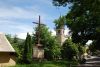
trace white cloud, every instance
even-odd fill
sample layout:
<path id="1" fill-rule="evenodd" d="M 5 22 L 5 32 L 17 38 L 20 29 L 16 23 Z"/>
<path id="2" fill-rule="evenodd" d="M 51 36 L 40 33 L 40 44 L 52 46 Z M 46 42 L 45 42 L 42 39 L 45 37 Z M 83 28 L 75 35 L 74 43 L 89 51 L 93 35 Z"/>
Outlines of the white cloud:
<path id="1" fill-rule="evenodd" d="M 27 35 L 27 32 L 20 32 L 21 33 L 17 33 L 17 37 L 23 39 L 25 39 Z M 32 32 L 28 32 L 31 36 L 32 34 Z"/>
<path id="2" fill-rule="evenodd" d="M 64 33 L 65 35 L 69 35 L 69 30 L 70 29 L 66 28 Z"/>
<path id="3" fill-rule="evenodd" d="M 55 30 L 51 30 L 52 35 L 55 36 L 56 35 L 56 31 Z"/>
<path id="4" fill-rule="evenodd" d="M 25 39 L 27 34 L 28 33 L 24 32 L 22 33 L 17 33 L 17 37 L 23 39 Z"/>
<path id="5" fill-rule="evenodd" d="M 52 12 L 48 13 L 48 10 L 50 10 L 52 11 L 53 6 L 51 6 L 52 4 L 52 2 L 49 2 L 52 0 L 38 0 L 40 1 L 36 0 L 9 0 L 3 1 L 4 0 L 0 1 L 0 31 L 6 33 L 17 34 L 18 36 L 18 37 L 22 38 L 22 39 L 26 37 L 26 33 L 28 32 L 32 32 L 33 30 L 33 26 L 31 22 L 30 21 L 38 21 L 38 15 L 41 15 L 43 23 L 44 23 L 50 27 L 53 25 L 52 21 L 54 21 L 52 20 L 56 18 L 56 17 L 55 15 L 51 15 Z M 46 9 L 41 9 L 46 7 L 42 6 L 40 6 L 40 4 L 43 5 L 48 6 L 46 8 Z M 53 29 L 52 31 L 52 34 L 55 35 L 56 35 L 56 33 Z M 66 35 L 68 31 L 65 30 Z M 36 1 L 38 3 L 33 3 Z M 47 9 L 47 8 L 48 7 L 50 8 Z M 22 19 L 23 21 L 23 22 L 21 21 Z M 31 2 L 31 6 L 30 4 Z M 27 19 L 28 21 L 26 21 Z"/>
<path id="6" fill-rule="evenodd" d="M 54 19 L 56 18 L 52 16 L 52 17 L 47 14 L 44 12 L 42 10 L 39 6 L 33 6 L 35 5 L 25 8 L 16 6 L 12 6 L 8 8 L 9 7 L 0 7 L 0 19 L 10 19 L 11 20 L 16 19 L 21 20 L 19 19 L 23 20 L 22 19 L 28 20 L 32 20 L 33 18 L 34 21 L 38 21 L 38 17 L 40 14 L 42 19 L 40 20 L 42 21 L 46 24 L 50 23 L 46 21 L 49 21 Z"/>
<path id="7" fill-rule="evenodd" d="M 18 38 L 25 39 L 26 38 L 27 32 L 19 32 L 21 33 L 17 33 L 18 37 Z M 52 36 L 56 36 L 56 31 L 52 29 L 53 30 L 50 30 L 52 34 Z M 66 29 L 64 34 L 67 35 L 68 35 L 69 30 Z M 28 32 L 31 36 L 32 34 L 31 30 L 30 32 Z"/>
<path id="8" fill-rule="evenodd" d="M 0 20 L 0 32 L 2 32 L 12 34 L 14 35 L 19 33 L 22 32 L 27 32 L 25 33 L 29 32 L 32 32 L 33 30 L 33 26 L 29 24 L 25 24 L 17 22 L 18 21 L 6 20 Z"/>
<path id="9" fill-rule="evenodd" d="M 17 7 L 5 8 L 0 7 L 0 18 L 9 19 L 10 17 L 10 19 L 14 18 L 23 19 L 30 19 L 34 16 L 38 14 L 35 10 L 34 12 L 34 9 L 30 10 Z"/>
<path id="10" fill-rule="evenodd" d="M 2 32 L 7 31 L 4 33 L 9 32 L 13 32 L 13 33 L 17 32 L 15 33 L 22 32 L 28 32 L 32 31 L 33 27 L 32 29 L 33 26 L 32 23 L 33 22 L 29 22 L 29 25 L 27 21 L 27 24 L 23 22 L 19 21 L 21 20 L 25 21 L 27 19 L 29 21 L 30 21 L 32 20 L 37 22 L 38 17 L 39 13 L 43 15 L 42 16 L 43 19 L 46 18 L 46 14 L 39 11 L 37 11 L 39 10 L 35 8 L 37 7 L 33 7 L 33 6 L 27 9 L 20 7 L 13 6 L 9 8 L 5 7 L 0 7 L 0 30 L 1 32 L 4 31 Z M 31 26 L 30 24 L 31 23 Z"/>

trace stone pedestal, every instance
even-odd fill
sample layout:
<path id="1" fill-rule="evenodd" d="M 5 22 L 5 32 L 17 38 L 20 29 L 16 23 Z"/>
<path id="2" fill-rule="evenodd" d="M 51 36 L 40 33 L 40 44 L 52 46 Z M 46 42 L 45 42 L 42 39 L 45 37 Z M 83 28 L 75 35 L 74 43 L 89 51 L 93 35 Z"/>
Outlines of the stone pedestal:
<path id="1" fill-rule="evenodd" d="M 33 58 L 38 59 L 43 59 L 44 57 L 44 48 L 43 50 L 42 46 L 34 46 L 33 49 Z"/>

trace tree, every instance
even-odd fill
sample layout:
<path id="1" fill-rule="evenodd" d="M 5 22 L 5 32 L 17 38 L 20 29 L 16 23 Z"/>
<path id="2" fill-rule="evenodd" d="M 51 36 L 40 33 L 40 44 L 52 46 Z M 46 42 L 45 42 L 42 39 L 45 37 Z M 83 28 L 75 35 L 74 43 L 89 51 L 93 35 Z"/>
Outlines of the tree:
<path id="1" fill-rule="evenodd" d="M 11 34 L 7 34 L 5 35 L 9 42 L 12 43 L 12 38 Z"/>
<path id="2" fill-rule="evenodd" d="M 40 25 L 40 45 L 41 43 L 44 49 L 44 54 L 45 56 L 44 57 L 49 60 L 54 59 L 56 56 L 57 58 L 59 54 L 60 56 L 59 52 L 60 50 L 59 49 L 59 45 L 56 41 L 54 36 L 52 36 L 51 32 L 48 30 L 50 29 L 43 25 Z M 37 43 L 37 36 L 36 32 L 38 31 L 38 27 L 36 27 L 35 30 L 35 34 L 33 34 L 33 41 L 36 45 Z"/>
<path id="3" fill-rule="evenodd" d="M 23 53 L 23 62 L 26 63 L 30 63 L 32 60 L 32 48 L 31 37 L 28 32 L 27 35 L 24 46 Z"/>
<path id="4" fill-rule="evenodd" d="M 66 23 L 66 19 L 65 16 L 60 16 L 59 18 L 54 20 L 54 22 L 57 30 L 58 29 L 62 29 L 60 28 L 64 27 L 65 23 Z"/>
<path id="5" fill-rule="evenodd" d="M 63 45 L 62 48 L 62 58 L 64 59 L 73 60 L 74 58 L 74 56 L 76 56 L 76 58 L 79 52 L 77 45 L 74 43 L 73 43 L 71 39 L 67 39 Z"/>
<path id="6" fill-rule="evenodd" d="M 40 25 L 40 42 L 43 46 L 44 48 L 48 42 L 48 40 L 51 36 L 51 33 L 47 27 L 43 25 Z M 35 28 L 35 33 L 33 33 L 33 41 L 36 45 L 38 42 L 38 38 L 37 40 L 38 32 L 38 27 Z"/>
<path id="7" fill-rule="evenodd" d="M 22 61 L 23 57 L 22 59 L 23 48 L 24 40 L 22 39 L 20 39 L 16 36 L 18 35 L 13 36 L 10 34 L 6 34 L 6 36 L 8 40 L 11 44 L 15 50 L 16 51 L 15 56 L 16 54 L 16 58 L 17 62 L 16 60 L 17 63 L 22 63 Z"/>
<path id="8" fill-rule="evenodd" d="M 78 51 L 79 51 L 77 57 L 77 61 L 78 59 L 81 63 L 82 62 L 84 58 L 84 54 L 86 51 L 85 45 L 84 47 L 83 45 L 79 43 L 78 45 L 77 43 Z"/>
<path id="9" fill-rule="evenodd" d="M 100 47 L 100 45 L 98 45 L 99 42 L 100 44 L 99 38 L 100 40 L 100 32 L 97 31 L 100 31 L 100 0 L 53 0 L 53 4 L 56 6 L 65 6 L 69 4 L 70 4 L 70 10 L 68 14 L 66 16 L 66 24 L 68 27 L 72 32 L 72 38 L 73 42 L 78 43 L 82 43 L 84 46 L 85 44 L 88 40 L 97 40 L 96 46 L 97 45 Z"/>
<path id="10" fill-rule="evenodd" d="M 49 39 L 48 47 L 47 45 L 44 49 L 45 51 L 45 59 L 50 60 L 56 60 L 60 58 L 61 58 L 61 47 L 58 43 L 55 38 L 53 38 Z"/>
<path id="11" fill-rule="evenodd" d="M 12 39 L 12 45 L 16 51 L 16 52 L 20 57 L 20 50 L 19 52 L 21 45 L 20 47 L 21 42 L 20 44 L 18 37 L 17 39 L 17 35 L 15 35 Z"/>
<path id="12" fill-rule="evenodd" d="M 92 44 L 90 45 L 89 46 L 89 50 L 93 53 L 97 51 L 98 49 L 100 51 L 99 43 L 100 45 L 100 39 L 98 40 L 94 40 Z"/>

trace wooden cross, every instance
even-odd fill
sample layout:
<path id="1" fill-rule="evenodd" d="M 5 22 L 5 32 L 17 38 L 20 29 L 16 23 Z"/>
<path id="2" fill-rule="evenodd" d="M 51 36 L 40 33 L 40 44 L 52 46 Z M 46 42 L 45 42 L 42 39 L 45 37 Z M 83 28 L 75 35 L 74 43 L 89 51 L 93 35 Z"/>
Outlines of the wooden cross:
<path id="1" fill-rule="evenodd" d="M 40 45 L 40 25 L 44 25 L 46 24 L 41 24 L 40 19 L 40 15 L 39 18 L 39 22 L 37 23 L 38 22 L 33 22 L 31 23 L 38 24 L 38 33 L 37 33 L 38 45 L 36 46 Z"/>

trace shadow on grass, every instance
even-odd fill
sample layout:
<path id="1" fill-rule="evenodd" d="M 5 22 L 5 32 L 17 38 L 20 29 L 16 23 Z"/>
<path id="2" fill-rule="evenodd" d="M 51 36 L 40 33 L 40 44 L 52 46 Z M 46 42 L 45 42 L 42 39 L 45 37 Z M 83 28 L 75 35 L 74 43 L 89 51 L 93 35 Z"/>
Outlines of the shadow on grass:
<path id="1" fill-rule="evenodd" d="M 35 61 L 31 64 L 19 64 L 13 67 L 70 67 L 70 65 L 74 65 L 78 64 L 74 61 L 43 61 L 41 62 Z"/>

